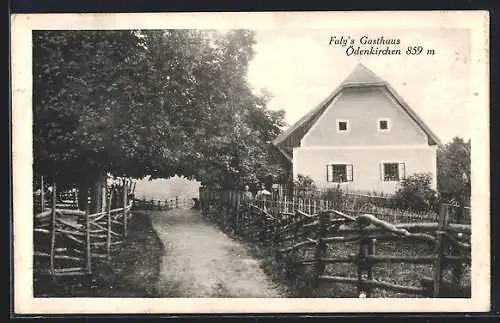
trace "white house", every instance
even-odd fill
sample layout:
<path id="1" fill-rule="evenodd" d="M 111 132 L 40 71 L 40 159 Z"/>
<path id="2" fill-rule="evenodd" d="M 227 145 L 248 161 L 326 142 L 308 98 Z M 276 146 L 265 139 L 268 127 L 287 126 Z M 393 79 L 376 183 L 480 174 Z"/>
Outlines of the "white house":
<path id="1" fill-rule="evenodd" d="M 422 120 L 395 91 L 390 85 L 360 63 L 343 82 L 321 103 L 274 140 L 273 144 L 292 164 L 294 179 L 300 174 L 311 177 L 319 187 L 340 186 L 349 190 L 393 193 L 402 179 L 412 174 L 426 172 L 432 174 L 432 186 L 436 189 L 436 152 L 440 141 L 437 137 Z"/>

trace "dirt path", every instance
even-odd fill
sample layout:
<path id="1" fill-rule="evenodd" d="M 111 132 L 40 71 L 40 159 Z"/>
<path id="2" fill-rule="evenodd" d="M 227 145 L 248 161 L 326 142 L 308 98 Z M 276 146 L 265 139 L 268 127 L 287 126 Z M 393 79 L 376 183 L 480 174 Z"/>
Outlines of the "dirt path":
<path id="1" fill-rule="evenodd" d="M 281 292 L 274 287 L 260 267 L 260 261 L 250 256 L 248 252 L 242 244 L 233 240 L 223 233 L 214 225 L 203 220 L 198 211 L 177 209 L 169 211 L 154 211 L 150 212 L 152 222 L 155 230 L 165 246 L 165 252 L 160 267 L 160 277 L 158 283 L 158 293 L 163 297 L 280 297 Z"/>

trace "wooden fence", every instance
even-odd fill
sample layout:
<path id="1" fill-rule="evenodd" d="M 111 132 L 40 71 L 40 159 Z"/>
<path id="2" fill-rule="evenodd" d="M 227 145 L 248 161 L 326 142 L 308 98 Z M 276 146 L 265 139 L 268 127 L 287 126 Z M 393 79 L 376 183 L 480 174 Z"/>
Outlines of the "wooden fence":
<path id="1" fill-rule="evenodd" d="M 160 200 L 141 198 L 142 199 L 136 198 L 134 201 L 134 209 L 147 210 L 169 210 L 178 208 L 185 209 L 192 208 L 196 205 L 193 198 L 175 196 L 175 197 L 168 199 L 164 200 Z"/>
<path id="2" fill-rule="evenodd" d="M 348 214 L 357 214 L 361 212 L 369 213 L 377 216 L 377 218 L 393 223 L 408 223 L 431 222 L 437 222 L 439 218 L 439 213 L 430 209 L 426 211 L 417 212 L 413 210 L 404 210 L 391 207 L 393 203 L 385 202 L 391 199 L 385 196 L 378 196 L 362 194 L 347 193 L 338 191 L 300 190 L 293 190 L 291 195 L 285 192 L 277 190 L 264 201 L 259 201 L 260 205 L 273 213 L 279 212 L 290 213 L 294 213 L 298 210 L 310 214 L 316 214 L 321 211 L 334 208 Z M 450 205 L 451 210 L 450 218 L 457 222 L 470 224 L 471 218 L 470 208 Z M 219 191 L 203 187 L 200 192 L 200 196 L 203 194 L 211 194 L 210 198 L 215 201 L 227 195 L 238 196 L 242 194 L 236 190 L 229 190 Z"/>
<path id="3" fill-rule="evenodd" d="M 260 244 L 272 252 L 286 277 L 302 284 L 301 290 L 309 297 L 314 297 L 327 286 L 354 286 L 356 297 L 377 297 L 381 295 L 413 295 L 417 297 L 470 297 L 470 259 L 470 225 L 457 222 L 460 217 L 450 215 L 457 210 L 443 204 L 437 221 L 431 222 L 393 224 L 367 212 L 356 210 L 350 214 L 336 209 L 334 203 L 316 206 L 315 212 L 304 211 L 309 205 L 290 209 L 275 202 L 265 202 L 259 201 L 243 202 L 239 193 L 235 191 L 218 191 L 201 188 L 200 193 L 200 202 L 204 214 L 220 224 L 224 228 L 231 231 L 247 240 Z M 335 295 L 324 295 L 320 297 L 330 297 Z"/>
<path id="4" fill-rule="evenodd" d="M 74 203 L 61 203 L 61 201 L 68 201 L 68 197 L 60 197 L 64 194 L 58 194 L 56 184 L 52 184 L 49 201 L 45 198 L 46 192 L 42 189 L 39 200 L 41 212 L 34 214 L 34 271 L 40 275 L 63 276 L 70 276 L 91 274 L 96 260 L 111 260 L 112 255 L 123 243 L 127 235 L 128 224 L 132 216 L 131 210 L 134 200 L 128 200 L 128 186 L 125 181 L 121 191 L 122 196 L 117 196 L 116 186 L 111 188 L 107 191 L 107 207 L 105 211 L 89 215 L 88 208 L 88 202 L 85 211 L 76 209 Z M 121 202 L 121 207 L 112 208 L 117 202 Z"/>

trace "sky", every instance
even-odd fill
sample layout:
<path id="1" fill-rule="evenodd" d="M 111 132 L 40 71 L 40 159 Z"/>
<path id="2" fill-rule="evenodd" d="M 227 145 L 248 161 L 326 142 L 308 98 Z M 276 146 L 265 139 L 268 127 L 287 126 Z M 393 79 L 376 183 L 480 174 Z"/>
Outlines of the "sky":
<path id="1" fill-rule="evenodd" d="M 167 179 L 155 179 L 151 180 L 147 177 L 137 181 L 135 192 L 135 197 L 142 198 L 160 200 L 164 200 L 178 196 L 182 198 L 188 198 L 197 197 L 199 193 L 200 182 L 177 176 Z"/>
<path id="2" fill-rule="evenodd" d="M 264 88 L 274 96 L 268 107 L 274 110 L 285 110 L 287 123 L 291 125 L 324 99 L 336 88 L 358 63 L 362 63 L 380 77 L 388 82 L 427 124 L 444 144 L 456 136 L 466 139 L 471 138 L 470 115 L 471 111 L 470 100 L 472 94 L 470 75 L 470 36 L 468 30 L 463 29 L 389 30 L 336 30 L 335 32 L 322 30 L 258 30 L 256 34 L 255 55 L 249 66 L 248 81 L 256 93 Z M 400 38 L 400 45 L 390 48 L 399 48 L 404 52 L 408 47 L 421 45 L 424 49 L 420 56 L 346 56 L 346 48 L 339 45 L 328 45 L 331 37 L 350 37 L 358 40 L 363 34 L 373 39 L 382 36 L 386 39 Z M 427 49 L 434 49 L 435 55 L 426 55 Z M 386 45 L 373 45 L 384 49 Z M 368 50 L 369 44 L 362 47 Z"/>

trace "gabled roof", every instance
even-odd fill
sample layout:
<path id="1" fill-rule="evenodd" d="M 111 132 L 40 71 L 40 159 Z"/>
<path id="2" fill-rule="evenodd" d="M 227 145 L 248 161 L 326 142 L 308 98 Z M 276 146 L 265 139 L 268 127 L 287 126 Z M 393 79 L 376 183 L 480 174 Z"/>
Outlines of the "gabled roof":
<path id="1" fill-rule="evenodd" d="M 430 145 L 441 144 L 438 138 L 415 112 L 397 93 L 390 85 L 362 64 L 358 64 L 354 70 L 350 73 L 337 89 L 334 90 L 329 96 L 313 109 L 275 139 L 272 144 L 283 149 L 288 148 L 285 154 L 287 158 L 292 159 L 290 148 L 299 146 L 302 138 L 328 107 L 338 94 L 345 88 L 358 87 L 371 87 L 376 86 L 385 87 L 403 109 L 420 127 L 428 136 Z"/>
<path id="2" fill-rule="evenodd" d="M 364 84 L 368 85 L 373 84 L 378 84 L 382 85 L 386 82 L 379 77 L 370 70 L 363 65 L 359 63 L 350 74 L 346 78 L 342 83 L 343 85 L 350 84 L 360 85 Z"/>

